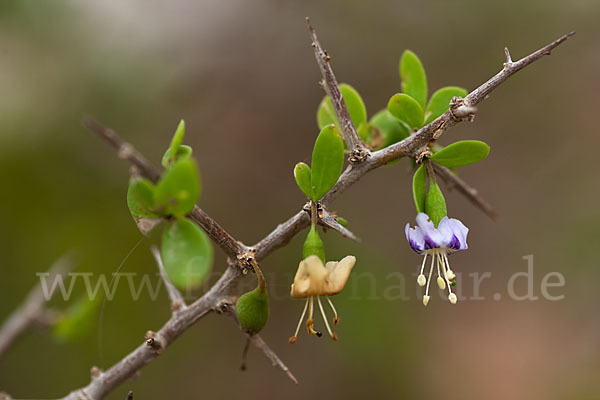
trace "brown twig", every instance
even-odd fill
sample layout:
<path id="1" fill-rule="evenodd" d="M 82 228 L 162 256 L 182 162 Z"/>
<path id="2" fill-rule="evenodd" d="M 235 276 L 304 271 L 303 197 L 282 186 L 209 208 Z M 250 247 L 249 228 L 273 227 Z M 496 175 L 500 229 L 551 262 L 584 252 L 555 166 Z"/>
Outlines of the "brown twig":
<path id="1" fill-rule="evenodd" d="M 511 61 L 510 56 L 506 57 L 509 51 L 505 51 L 505 62 L 501 71 L 470 93 L 463 99 L 459 99 L 452 104 L 449 110 L 433 121 L 422 128 L 415 134 L 399 142 L 379 151 L 373 153 L 371 162 L 380 165 L 385 164 L 402 156 L 416 156 L 419 151 L 431 141 L 437 139 L 449 128 L 464 120 L 469 120 L 472 115 L 468 110 L 474 111 L 474 107 L 483 100 L 495 89 L 514 74 L 544 56 L 550 54 L 552 50 L 568 39 L 575 32 L 571 32 L 562 36 L 546 46 L 515 62 Z"/>
<path id="2" fill-rule="evenodd" d="M 294 383 L 298 384 L 298 380 L 296 378 L 287 366 L 258 334 L 252 335 L 246 334 L 248 340 L 243 351 L 242 358 L 242 370 L 246 370 L 246 357 L 248 349 L 248 343 L 252 343 L 257 348 L 263 352 L 271 361 L 273 366 L 279 367 Z M 226 313 L 230 316 L 235 323 L 239 328 L 239 322 L 236 315 L 233 311 L 234 307 L 232 304 L 228 304 L 226 308 Z"/>
<path id="3" fill-rule="evenodd" d="M 13 342 L 23 333 L 34 324 L 42 322 L 46 320 L 46 314 L 48 310 L 45 307 L 46 303 L 52 296 L 54 292 L 45 293 L 43 285 L 40 283 L 32 289 L 23 303 L 17 308 L 13 312 L 5 321 L 0 330 L 0 359 Z M 46 282 L 53 282 L 57 276 L 69 272 L 73 267 L 72 255 L 66 255 L 55 262 L 51 268 L 46 278 Z M 52 321 L 46 321 L 46 323 L 52 323 Z M 51 290 L 56 289 L 55 285 Z"/>
<path id="4" fill-rule="evenodd" d="M 322 76 L 321 84 L 326 93 L 330 98 L 333 108 L 342 130 L 343 137 L 350 152 L 349 162 L 354 163 L 359 163 L 365 160 L 369 156 L 370 152 L 364 145 L 353 123 L 345 102 L 339 88 L 336 78 L 330 65 L 330 56 L 324 51 L 319 42 L 314 28 L 310 22 L 308 17 L 306 20 L 312 41 L 312 45 L 317 63 L 320 69 Z"/>
<path id="5" fill-rule="evenodd" d="M 105 140 L 116 150 L 119 157 L 128 161 L 135 166 L 140 174 L 155 183 L 160 179 L 161 173 L 147 161 L 145 157 L 136 150 L 134 146 L 121 138 L 113 129 L 107 128 L 90 116 L 86 116 L 82 118 L 82 123 L 89 129 L 100 137 Z M 247 250 L 242 244 L 237 241 L 203 210 L 196 205 L 188 216 L 191 219 L 204 229 L 214 242 L 230 257 L 235 258 L 238 254 L 243 253 Z"/>
<path id="6" fill-rule="evenodd" d="M 416 156 L 430 141 L 438 138 L 444 131 L 462 120 L 470 119 L 475 111 L 475 105 L 514 73 L 547 54 L 572 34 L 568 34 L 521 60 L 513 62 L 507 56 L 505 65 L 501 72 L 470 93 L 466 98 L 454 101 L 449 110 L 432 122 L 419 130 L 416 134 L 384 149 L 372 153 L 360 162 L 352 163 L 341 176 L 335 186 L 320 201 L 325 207 L 346 189 L 368 172 L 403 156 Z M 161 329 L 155 334 L 160 350 L 152 349 L 144 343 L 85 387 L 73 392 L 64 399 L 78 400 L 101 399 L 155 358 L 175 339 L 196 321 L 217 307 L 226 297 L 225 293 L 241 274 L 241 269 L 230 267 L 207 293 L 179 313 L 173 315 Z M 262 259 L 276 249 L 286 244 L 295 235 L 310 224 L 310 219 L 305 210 L 301 210 L 292 217 L 280 225 L 254 246 L 256 260 Z M 213 220 L 203 212 L 193 213 L 189 216 L 200 224 L 229 256 L 245 254 L 250 249 L 229 235 Z M 145 170 L 147 163 L 130 145 L 123 147 L 126 142 L 115 139 L 113 131 L 92 123 L 88 119 L 85 125 L 106 139 L 116 148 L 122 158 L 126 158 L 150 177 L 153 173 Z M 265 354 L 271 354 L 278 360 L 277 356 L 269 350 L 263 340 L 257 337 L 256 341 Z M 318 53 L 316 58 L 328 61 L 328 57 L 325 52 Z M 276 363 L 285 371 L 291 375 L 283 363 Z M 337 83 L 333 78 L 330 83 L 339 91 Z M 314 35 L 316 50 L 321 49 Z M 342 110 L 343 98 L 338 107 Z M 356 148 L 352 142 L 350 148 Z M 314 29 L 309 25 L 312 34 Z"/>
<path id="7" fill-rule="evenodd" d="M 518 71 L 547 54 L 574 33 L 569 33 L 517 62 L 512 62 L 507 58 L 502 70 L 493 77 L 467 95 L 464 100 L 454 102 L 453 106 L 445 113 L 421 129 L 415 134 L 399 142 L 378 151 L 372 152 L 370 157 L 362 163 L 348 166 L 334 187 L 321 199 L 321 203 L 326 206 L 336 199 L 344 191 L 355 183 L 368 172 L 404 156 L 415 157 L 428 145 L 430 141 L 438 138 L 448 128 L 461 121 L 454 115 L 458 111 L 466 119 L 462 111 L 473 111 L 475 106 L 497 87 Z M 257 252 L 257 258 L 263 258 L 272 251 L 288 243 L 294 235 L 309 225 L 309 219 L 306 213 L 299 212 L 285 222 L 280 225 L 254 246 Z"/>
<path id="8" fill-rule="evenodd" d="M 86 386 L 76 390 L 67 395 L 63 400 L 97 400 L 102 399 L 124 382 L 133 377 L 143 367 L 156 358 L 175 340 L 185 331 L 198 320 L 212 311 L 226 298 L 228 290 L 241 274 L 240 268 L 228 267 L 226 271 L 207 293 L 184 309 L 177 313 L 172 314 L 171 318 L 162 326 L 160 330 L 152 334 L 152 346 L 145 341 L 134 350 L 106 371 L 100 373 Z"/>
<path id="9" fill-rule="evenodd" d="M 317 224 L 321 225 L 325 229 L 332 229 L 336 231 L 341 235 L 346 238 L 356 242 L 360 242 L 360 238 L 340 223 L 337 219 L 335 213 L 329 212 L 322 204 L 318 204 L 317 211 Z M 311 212 L 311 201 L 305 205 L 303 209 L 308 215 L 312 217 Z"/>
<path id="10" fill-rule="evenodd" d="M 277 355 L 258 334 L 252 336 L 249 338 L 253 345 L 264 353 L 271 361 L 273 366 L 277 366 L 286 373 L 286 374 L 294 383 L 298 384 L 298 380 L 296 378 L 288 368 L 281 360 Z"/>
<path id="11" fill-rule="evenodd" d="M 456 189 L 493 220 L 497 220 L 497 214 L 492 207 L 478 192 L 478 191 L 467 183 L 461 178 L 447 168 L 438 164 L 432 163 L 435 171 L 447 184 Z"/>
<path id="12" fill-rule="evenodd" d="M 161 175 L 159 171 L 148 162 L 145 157 L 141 154 L 129 143 L 124 140 L 112 129 L 106 127 L 101 124 L 91 116 L 84 116 L 81 121 L 84 126 L 85 126 L 104 140 L 116 151 L 119 158 L 129 161 L 133 165 L 137 167 L 142 175 L 146 177 L 153 182 L 157 182 L 160 178 Z"/>
<path id="13" fill-rule="evenodd" d="M 186 304 L 180 291 L 176 288 L 168 277 L 165 269 L 163 263 L 160 252 L 156 246 L 152 246 L 150 249 L 155 259 L 162 279 L 167 289 L 169 296 L 171 300 L 171 307 L 173 312 L 177 312 L 185 308 L 186 308 Z"/>

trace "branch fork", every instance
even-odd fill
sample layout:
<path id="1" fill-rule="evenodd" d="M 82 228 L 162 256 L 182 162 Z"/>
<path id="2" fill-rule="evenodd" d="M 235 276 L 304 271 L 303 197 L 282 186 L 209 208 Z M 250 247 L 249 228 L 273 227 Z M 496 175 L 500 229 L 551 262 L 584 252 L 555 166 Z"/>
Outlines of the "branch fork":
<path id="1" fill-rule="evenodd" d="M 465 99 L 454 96 L 449 105 L 449 110 L 453 118 L 458 122 L 464 121 L 473 122 L 475 118 L 475 114 L 477 111 L 477 107 L 471 106 Z"/>

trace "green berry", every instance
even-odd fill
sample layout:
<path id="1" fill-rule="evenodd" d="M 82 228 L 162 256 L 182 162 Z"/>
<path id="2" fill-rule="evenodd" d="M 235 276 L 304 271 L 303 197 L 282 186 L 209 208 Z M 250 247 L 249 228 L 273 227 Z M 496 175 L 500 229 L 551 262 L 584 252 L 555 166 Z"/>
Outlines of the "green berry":
<path id="1" fill-rule="evenodd" d="M 266 324 L 269 316 L 269 302 L 267 290 L 258 286 L 257 288 L 242 295 L 237 301 L 235 311 L 241 327 L 245 332 L 251 335 L 258 334 Z"/>

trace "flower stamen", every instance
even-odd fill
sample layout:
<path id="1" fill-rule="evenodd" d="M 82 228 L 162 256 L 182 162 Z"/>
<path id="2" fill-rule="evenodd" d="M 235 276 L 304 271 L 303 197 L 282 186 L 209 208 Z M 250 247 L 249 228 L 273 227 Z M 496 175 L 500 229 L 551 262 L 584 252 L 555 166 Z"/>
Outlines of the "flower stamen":
<path id="1" fill-rule="evenodd" d="M 450 282 L 446 273 L 445 272 L 446 278 L 448 285 L 449 294 L 448 298 L 452 305 L 457 303 L 457 298 L 456 294 L 452 293 L 451 286 Z M 449 262 L 446 253 L 443 253 L 444 265 L 444 269 L 451 271 L 449 266 Z"/>
<path id="2" fill-rule="evenodd" d="M 325 296 L 330 306 L 334 313 L 333 323 L 336 325 L 339 323 L 340 319 L 338 316 L 337 310 L 336 309 L 333 304 L 333 303 L 329 297 L 330 296 Z"/>
<path id="3" fill-rule="evenodd" d="M 469 230 L 460 220 L 446 217 L 444 208 L 444 216 L 434 223 L 434 219 L 424 212 L 419 212 L 416 218 L 417 226 L 412 227 L 407 223 L 405 227 L 405 234 L 411 248 L 417 253 L 424 256 L 417 282 L 420 287 L 427 286 L 423 298 L 423 305 L 427 305 L 430 299 L 429 290 L 433 273 L 434 264 L 436 264 L 437 274 L 436 281 L 439 288 L 444 291 L 448 288 L 448 299 L 453 304 L 457 303 L 457 295 L 453 293 L 451 287 L 456 285 L 455 274 L 450 267 L 448 256 L 455 252 L 468 249 L 467 238 Z M 428 255 L 433 256 L 428 276 L 423 275 Z"/>
<path id="4" fill-rule="evenodd" d="M 424 274 L 423 273 L 428 254 L 426 252 L 422 263 L 422 264 L 419 276 L 418 275 L 417 281 L 418 285 L 422 287 L 425 286 L 426 282 L 426 279 Z"/>
<path id="5" fill-rule="evenodd" d="M 314 329 L 314 321 L 313 317 L 314 303 L 314 297 L 309 297 L 309 314 L 308 319 L 306 323 L 306 325 L 309 335 L 316 335 L 317 337 L 321 337 L 322 333 Z"/>
<path id="6" fill-rule="evenodd" d="M 304 308 L 298 323 L 295 333 L 292 337 L 289 338 L 289 343 L 292 344 L 296 342 L 299 331 L 305 316 L 308 306 L 309 299 L 307 297 Z"/>
<path id="7" fill-rule="evenodd" d="M 320 296 L 317 296 L 317 300 L 321 313 L 322 316 L 328 332 L 330 336 L 333 340 L 337 340 L 337 335 L 333 332 L 332 331 L 330 327 L 321 301 Z"/>
<path id="8" fill-rule="evenodd" d="M 436 281 L 438 286 L 441 290 L 445 290 L 446 284 L 446 283 L 442 277 L 440 270 L 440 264 L 442 264 L 442 269 L 444 272 L 444 276 L 445 274 L 445 270 L 443 266 L 443 263 L 442 258 L 440 254 L 440 251 L 436 251 L 437 263 L 437 272 L 438 276 Z"/>
<path id="9" fill-rule="evenodd" d="M 434 266 L 435 258 L 435 253 L 432 257 L 432 260 L 427 280 L 426 285 L 426 292 L 424 296 L 423 297 L 423 303 L 426 307 L 428 303 L 430 298 L 429 293 L 429 288 L 432 275 Z"/>

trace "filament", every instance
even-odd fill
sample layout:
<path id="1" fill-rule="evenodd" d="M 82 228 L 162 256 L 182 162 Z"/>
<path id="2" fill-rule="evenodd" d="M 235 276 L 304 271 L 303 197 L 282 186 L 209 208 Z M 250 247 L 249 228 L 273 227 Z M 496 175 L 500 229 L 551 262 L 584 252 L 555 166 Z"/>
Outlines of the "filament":
<path id="1" fill-rule="evenodd" d="M 442 253 L 444 262 L 444 276 L 446 280 L 449 292 L 449 294 L 452 294 L 451 286 L 446 272 L 449 268 L 450 270 L 449 262 L 446 253 Z"/>
<path id="2" fill-rule="evenodd" d="M 320 310 L 324 321 L 328 332 L 331 338 L 335 340 L 337 339 L 336 335 L 333 333 L 330 327 L 321 302 L 320 296 L 317 296 L 317 299 Z"/>
<path id="3" fill-rule="evenodd" d="M 329 297 L 330 296 L 325 296 L 330 306 L 334 313 L 334 317 L 333 322 L 336 326 L 339 323 L 340 319 L 338 316 L 338 314 L 336 308 L 335 308 L 333 303 Z"/>
<path id="4" fill-rule="evenodd" d="M 293 337 L 297 337 L 298 334 L 308 307 L 308 303 L 309 299 L 307 297 L 304 308 L 297 326 L 295 333 Z"/>
<path id="5" fill-rule="evenodd" d="M 436 255 L 432 256 L 432 260 L 430 270 L 428 276 L 427 283 L 426 292 L 425 296 L 428 296 L 430 281 L 434 266 L 435 256 Z"/>
<path id="6" fill-rule="evenodd" d="M 429 253 L 425 253 L 425 256 L 424 256 L 420 272 L 420 274 L 423 274 L 425 264 L 428 254 Z"/>

